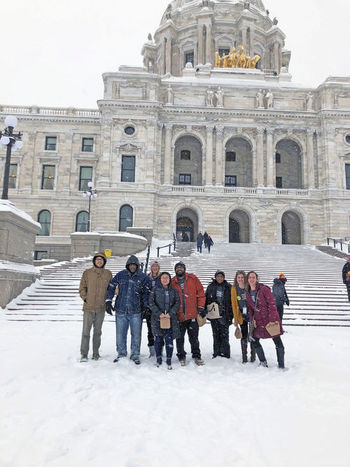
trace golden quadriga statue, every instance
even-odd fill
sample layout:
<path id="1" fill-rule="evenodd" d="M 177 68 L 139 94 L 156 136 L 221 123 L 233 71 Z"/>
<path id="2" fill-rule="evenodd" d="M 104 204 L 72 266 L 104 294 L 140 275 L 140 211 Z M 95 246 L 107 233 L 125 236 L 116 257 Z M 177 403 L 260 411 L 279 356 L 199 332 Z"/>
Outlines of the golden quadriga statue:
<path id="1" fill-rule="evenodd" d="M 223 54 L 221 58 L 218 52 L 215 53 L 216 62 L 215 63 L 215 67 L 226 68 L 238 68 L 255 69 L 258 62 L 261 58 L 260 56 L 256 55 L 252 58 L 246 55 L 244 48 L 241 44 L 237 49 L 232 48 L 231 52 L 227 55 Z"/>

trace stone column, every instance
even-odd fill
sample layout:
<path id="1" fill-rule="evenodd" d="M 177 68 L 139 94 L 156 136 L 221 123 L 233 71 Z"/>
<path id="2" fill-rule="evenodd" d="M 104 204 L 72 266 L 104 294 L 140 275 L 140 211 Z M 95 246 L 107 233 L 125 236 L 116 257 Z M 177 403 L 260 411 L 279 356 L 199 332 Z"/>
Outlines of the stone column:
<path id="1" fill-rule="evenodd" d="M 247 29 L 243 29 L 242 32 L 242 44 L 246 51 L 247 49 Z"/>
<path id="2" fill-rule="evenodd" d="M 166 124 L 165 127 L 165 133 L 164 154 L 164 184 L 171 184 L 171 168 L 173 161 L 171 160 L 172 152 L 171 148 L 172 132 L 172 125 L 170 124 Z"/>
<path id="3" fill-rule="evenodd" d="M 254 29 L 250 28 L 250 41 L 249 48 L 250 56 L 253 57 L 254 55 Z"/>
<path id="4" fill-rule="evenodd" d="M 223 185 L 224 180 L 225 164 L 225 160 L 223 146 L 223 136 L 224 128 L 222 127 L 216 127 L 216 181 L 216 185 Z"/>
<path id="5" fill-rule="evenodd" d="M 274 68 L 276 72 L 279 72 L 279 44 L 280 43 L 276 42 L 274 44 Z"/>
<path id="6" fill-rule="evenodd" d="M 270 187 L 275 187 L 276 185 L 275 170 L 275 157 L 273 145 L 273 131 L 269 129 L 268 128 L 267 133 L 266 151 L 267 163 L 267 186 Z"/>
<path id="7" fill-rule="evenodd" d="M 206 63 L 212 63 L 211 44 L 212 46 L 212 29 L 211 25 L 207 25 L 207 29 L 206 46 Z"/>
<path id="8" fill-rule="evenodd" d="M 258 128 L 257 130 L 256 153 L 256 183 L 258 187 L 264 186 L 264 140 L 263 142 L 264 134 L 264 129 L 262 128 Z"/>
<path id="9" fill-rule="evenodd" d="M 311 189 L 315 187 L 314 161 L 314 153 L 313 134 L 313 130 L 307 130 L 306 146 L 307 156 L 307 177 L 305 177 L 305 182 L 307 179 L 307 187 Z"/>
<path id="10" fill-rule="evenodd" d="M 214 126 L 207 126 L 206 129 L 206 138 L 207 136 L 206 143 L 206 174 L 205 178 L 206 182 L 206 185 L 212 185 L 213 183 L 213 130 Z"/>
<path id="11" fill-rule="evenodd" d="M 172 51 L 172 43 L 171 38 L 168 37 L 167 39 L 166 46 L 166 73 L 171 73 Z"/>
<path id="12" fill-rule="evenodd" d="M 337 180 L 338 164 L 336 147 L 335 140 L 335 132 L 334 128 L 325 128 L 323 133 L 324 143 L 324 147 L 327 175 L 326 185 L 329 189 L 333 189 L 337 188 Z"/>
<path id="13" fill-rule="evenodd" d="M 199 26 L 198 24 L 198 63 L 196 64 L 203 64 L 203 27 L 201 23 Z"/>

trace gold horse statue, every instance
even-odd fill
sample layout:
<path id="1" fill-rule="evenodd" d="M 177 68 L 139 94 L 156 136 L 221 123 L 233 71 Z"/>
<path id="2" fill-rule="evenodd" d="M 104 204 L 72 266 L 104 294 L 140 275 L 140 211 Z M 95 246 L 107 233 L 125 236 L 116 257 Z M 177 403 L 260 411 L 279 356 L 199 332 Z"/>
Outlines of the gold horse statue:
<path id="1" fill-rule="evenodd" d="M 219 52 L 215 52 L 215 67 L 222 68 L 242 68 L 255 69 L 257 64 L 261 58 L 259 55 L 256 55 L 252 58 L 246 55 L 243 45 L 238 45 L 237 50 L 233 47 L 230 53 L 227 55 L 224 53 L 221 58 Z"/>

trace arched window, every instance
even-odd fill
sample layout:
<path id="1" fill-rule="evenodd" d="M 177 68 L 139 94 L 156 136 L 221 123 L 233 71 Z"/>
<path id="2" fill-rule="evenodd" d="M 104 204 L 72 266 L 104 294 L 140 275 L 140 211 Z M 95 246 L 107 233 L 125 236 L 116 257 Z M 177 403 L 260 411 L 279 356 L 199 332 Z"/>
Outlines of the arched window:
<path id="1" fill-rule="evenodd" d="M 119 231 L 124 232 L 126 231 L 127 227 L 132 227 L 133 225 L 133 208 L 129 205 L 124 205 L 120 208 L 119 225 Z"/>
<path id="2" fill-rule="evenodd" d="M 38 235 L 43 236 L 49 236 L 50 234 L 51 220 L 51 215 L 50 211 L 46 210 L 43 210 L 39 212 L 38 217 L 38 221 L 41 225 L 41 230 Z"/>
<path id="3" fill-rule="evenodd" d="M 86 211 L 81 211 L 77 214 L 76 219 L 75 231 L 78 232 L 87 232 L 88 230 L 88 212 Z"/>

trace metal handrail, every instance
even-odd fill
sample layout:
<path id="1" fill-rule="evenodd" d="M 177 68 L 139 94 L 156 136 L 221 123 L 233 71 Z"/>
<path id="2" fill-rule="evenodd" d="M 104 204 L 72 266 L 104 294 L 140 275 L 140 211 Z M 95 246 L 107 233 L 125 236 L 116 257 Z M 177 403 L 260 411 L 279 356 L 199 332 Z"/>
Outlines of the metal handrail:
<path id="1" fill-rule="evenodd" d="M 347 247 L 347 251 L 350 255 L 350 244 L 346 242 L 346 239 L 336 239 L 329 237 L 327 237 L 327 245 L 331 246 L 330 243 L 333 242 L 333 248 L 337 248 L 337 244 L 341 245 L 340 246 L 340 249 L 343 253 L 343 244 L 345 248 L 346 245 Z"/>
<path id="2" fill-rule="evenodd" d="M 173 242 L 163 246 L 157 247 L 157 257 L 161 256 L 160 255 L 160 250 L 163 248 L 168 248 L 169 254 L 171 253 L 171 247 L 173 246 L 174 251 L 176 251 L 176 238 L 174 234 L 173 235 Z"/>

